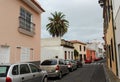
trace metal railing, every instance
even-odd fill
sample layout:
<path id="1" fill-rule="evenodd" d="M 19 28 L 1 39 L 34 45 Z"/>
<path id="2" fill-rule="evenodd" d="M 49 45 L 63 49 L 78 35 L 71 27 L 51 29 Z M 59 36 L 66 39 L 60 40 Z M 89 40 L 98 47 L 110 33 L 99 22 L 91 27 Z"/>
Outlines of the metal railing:
<path id="1" fill-rule="evenodd" d="M 35 24 L 29 21 L 22 17 L 19 17 L 19 28 L 21 28 L 25 30 L 30 32 L 35 33 Z"/>

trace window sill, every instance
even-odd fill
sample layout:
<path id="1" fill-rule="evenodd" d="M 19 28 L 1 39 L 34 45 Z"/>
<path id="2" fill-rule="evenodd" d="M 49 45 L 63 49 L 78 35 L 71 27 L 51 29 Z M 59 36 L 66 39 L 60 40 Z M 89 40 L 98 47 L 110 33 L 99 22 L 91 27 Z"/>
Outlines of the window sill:
<path id="1" fill-rule="evenodd" d="M 35 32 L 31 32 L 19 27 L 18 30 L 20 33 L 33 37 L 35 34 Z"/>

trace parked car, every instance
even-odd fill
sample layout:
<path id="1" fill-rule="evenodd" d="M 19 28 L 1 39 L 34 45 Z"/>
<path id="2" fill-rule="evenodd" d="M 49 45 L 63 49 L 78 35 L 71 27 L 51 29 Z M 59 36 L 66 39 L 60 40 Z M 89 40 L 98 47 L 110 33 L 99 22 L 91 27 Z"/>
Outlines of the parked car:
<path id="1" fill-rule="evenodd" d="M 47 82 L 47 72 L 45 71 L 43 71 L 36 66 L 35 64 L 29 63 L 18 63 L 16 64 L 1 64 L 0 67 L 0 82 Z"/>
<path id="2" fill-rule="evenodd" d="M 97 58 L 95 58 L 94 61 L 98 61 L 104 59 L 101 57 Z"/>
<path id="3" fill-rule="evenodd" d="M 87 59 L 86 58 L 85 63 L 90 63 L 88 64 L 92 63 L 92 60 L 88 59 Z"/>
<path id="4" fill-rule="evenodd" d="M 65 74 L 69 73 L 69 71 L 67 65 L 65 65 L 65 63 L 64 59 L 60 59 L 54 58 L 56 59 L 50 59 L 44 60 L 41 64 L 40 68 L 43 70 L 46 70 L 48 73 L 48 77 L 59 77 L 57 78 L 61 79 L 63 74 Z"/>
<path id="5" fill-rule="evenodd" d="M 77 69 L 77 62 L 73 60 L 67 60 L 69 59 L 65 60 L 66 64 L 68 67 L 69 71 L 71 71 L 71 72 L 76 69 Z"/>
<path id="6" fill-rule="evenodd" d="M 79 68 L 83 66 L 82 61 L 80 60 L 75 60 L 77 63 L 77 67 Z"/>

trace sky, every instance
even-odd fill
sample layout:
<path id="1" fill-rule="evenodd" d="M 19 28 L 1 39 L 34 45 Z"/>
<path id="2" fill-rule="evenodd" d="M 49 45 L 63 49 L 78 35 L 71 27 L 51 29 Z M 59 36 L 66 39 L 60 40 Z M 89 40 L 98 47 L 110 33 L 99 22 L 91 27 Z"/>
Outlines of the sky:
<path id="1" fill-rule="evenodd" d="M 50 13 L 54 13 L 55 11 L 60 12 L 61 12 L 65 15 L 65 19 L 69 21 L 69 26 L 68 31 L 62 38 L 66 40 L 75 40 L 87 42 L 93 40 L 97 39 L 98 40 L 102 40 L 103 34 L 103 23 L 102 8 L 99 6 L 98 1 L 99 0 L 36 0 L 40 3 L 41 7 L 46 11 L 41 14 L 42 19 L 41 17 L 42 22 L 41 23 L 41 38 L 46 38 L 53 37 L 48 33 L 50 32 L 46 31 L 46 25 L 49 23 L 48 18 L 48 17 L 52 17 Z"/>

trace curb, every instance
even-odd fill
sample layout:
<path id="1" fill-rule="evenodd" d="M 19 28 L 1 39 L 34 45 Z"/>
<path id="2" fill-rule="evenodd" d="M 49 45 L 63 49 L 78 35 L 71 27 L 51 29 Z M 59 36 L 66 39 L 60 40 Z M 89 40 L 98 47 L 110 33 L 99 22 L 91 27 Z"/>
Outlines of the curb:
<path id="1" fill-rule="evenodd" d="M 107 68 L 106 64 L 103 64 L 103 66 L 105 73 L 106 78 L 106 82 L 120 82 L 120 79 L 117 78 L 112 72 L 113 71 L 111 71 Z"/>
<path id="2" fill-rule="evenodd" d="M 111 82 L 111 81 L 107 72 L 106 65 L 104 63 L 103 66 L 104 72 L 106 77 L 104 78 L 106 78 L 106 82 Z"/>

